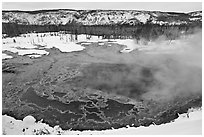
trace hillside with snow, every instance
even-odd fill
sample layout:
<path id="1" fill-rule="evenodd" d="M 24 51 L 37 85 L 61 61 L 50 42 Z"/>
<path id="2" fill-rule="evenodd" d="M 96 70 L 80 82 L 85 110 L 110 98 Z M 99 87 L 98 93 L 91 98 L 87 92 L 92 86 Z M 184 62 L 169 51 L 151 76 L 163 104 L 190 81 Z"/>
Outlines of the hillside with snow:
<path id="1" fill-rule="evenodd" d="M 153 24 L 166 25 L 164 24 L 171 25 L 178 25 L 191 23 L 198 22 L 202 22 L 202 11 L 193 12 L 187 13 L 173 13 L 169 12 L 151 11 L 124 10 L 65 10 L 61 9 L 63 10 L 57 10 L 29 11 L 3 11 L 2 14 L 2 22 L 5 23 L 14 23 L 28 25 L 63 25 L 71 23 L 74 23 L 84 25 L 118 25 L 127 24 L 131 25 L 144 24 L 148 23 Z"/>

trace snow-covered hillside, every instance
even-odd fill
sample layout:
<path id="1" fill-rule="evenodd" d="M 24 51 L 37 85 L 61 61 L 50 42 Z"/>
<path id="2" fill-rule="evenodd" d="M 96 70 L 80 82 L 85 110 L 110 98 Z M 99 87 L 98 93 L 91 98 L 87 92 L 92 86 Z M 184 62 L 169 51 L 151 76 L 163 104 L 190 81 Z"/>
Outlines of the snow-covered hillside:
<path id="1" fill-rule="evenodd" d="M 140 24 L 144 24 L 148 22 L 150 23 L 163 25 L 161 24 L 177 25 L 191 23 L 197 21 L 201 22 L 202 20 L 202 12 L 200 11 L 188 13 L 170 13 L 155 11 L 148 11 L 126 10 L 74 10 L 51 10 L 47 11 L 24 11 L 3 11 L 2 14 L 2 22 L 5 23 L 13 23 L 31 25 L 57 25 L 61 24 L 63 25 L 75 22 L 74 23 L 86 25 L 105 25 L 126 24 L 133 25 Z"/>

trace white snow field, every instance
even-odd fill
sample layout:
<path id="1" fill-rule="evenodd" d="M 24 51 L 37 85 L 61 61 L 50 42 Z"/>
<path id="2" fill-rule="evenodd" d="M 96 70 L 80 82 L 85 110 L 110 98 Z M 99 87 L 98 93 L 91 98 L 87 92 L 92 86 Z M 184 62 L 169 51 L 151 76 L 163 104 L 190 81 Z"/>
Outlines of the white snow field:
<path id="1" fill-rule="evenodd" d="M 148 127 L 137 127 L 139 128 L 131 127 L 117 129 L 113 129 L 100 131 L 70 131 L 68 130 L 64 131 L 58 126 L 57 125 L 53 128 L 46 124 L 41 122 L 42 121 L 36 122 L 34 121 L 36 121 L 34 117 L 30 116 L 25 117 L 21 122 L 21 120 L 17 120 L 12 117 L 5 115 L 3 115 L 2 123 L 4 124 L 2 126 L 3 130 L 3 134 L 12 135 L 12 134 L 17 135 L 25 135 L 46 134 L 50 134 L 55 135 L 59 134 L 66 135 L 115 135 L 166 135 L 201 135 L 202 133 L 202 108 L 198 108 L 194 109 L 189 109 L 188 113 L 182 114 L 178 116 L 180 117 L 170 123 L 159 125 L 151 125 Z"/>
<path id="2" fill-rule="evenodd" d="M 21 36 L 10 38 L 3 38 L 2 41 L 2 51 L 9 51 L 14 53 L 18 53 L 18 55 L 26 55 L 30 57 L 41 57 L 42 55 L 46 55 L 50 54 L 44 49 L 49 49 L 54 47 L 58 49 L 62 52 L 68 52 L 81 51 L 85 49 L 85 47 L 81 45 L 88 45 L 95 42 L 102 46 L 105 44 L 103 43 L 108 41 L 108 39 L 102 39 L 102 36 L 88 36 L 88 37 L 84 34 L 77 35 L 76 39 L 76 35 L 66 34 L 56 33 L 52 32 L 50 33 L 36 33 L 22 34 Z M 7 58 L 6 57 L 6 53 L 4 53 L 4 55 L 3 59 Z M 76 44 L 79 43 L 81 44 Z"/>
<path id="3" fill-rule="evenodd" d="M 13 57 L 8 55 L 4 53 L 2 53 L 2 59 L 6 59 L 13 58 Z"/>
<path id="4" fill-rule="evenodd" d="M 111 43 L 115 43 L 127 46 L 119 52 L 124 53 L 128 53 L 136 49 L 137 50 L 150 50 L 150 51 L 159 49 L 161 50 L 162 48 L 168 50 L 172 48 L 172 46 L 159 46 L 154 44 L 156 43 L 149 43 L 148 46 L 137 42 L 133 39 L 114 39 L 114 41 L 109 41 L 108 39 L 104 39 L 100 36 L 90 36 L 88 37 L 84 34 L 79 35 L 78 34 L 77 39 L 75 35 L 67 34 L 63 34 L 57 33 L 51 32 L 53 33 L 34 33 L 24 34 L 20 36 L 11 38 L 3 38 L 2 41 L 2 51 L 9 51 L 13 53 L 16 53 L 21 56 L 26 55 L 30 57 L 40 57 L 43 55 L 47 55 L 50 53 L 44 50 L 49 49 L 54 47 L 59 49 L 62 52 L 68 52 L 81 51 L 85 49 L 84 45 L 88 45 L 94 42 L 98 43 L 98 45 L 103 46 L 107 41 L 111 47 Z M 2 56 L 2 59 L 11 58 L 11 54 L 9 57 L 5 52 Z M 173 46 L 174 48 L 178 46 Z M 165 41 L 166 42 L 165 44 L 169 42 Z M 79 43 L 80 41 L 80 44 L 76 44 Z"/>
<path id="5" fill-rule="evenodd" d="M 102 37 L 94 36 L 89 36 L 87 39 L 87 36 L 83 34 L 75 36 L 75 35 L 68 34 L 52 33 L 31 33 L 27 34 L 24 34 L 20 36 L 11 38 L 3 38 L 2 41 L 2 51 L 9 51 L 14 53 L 18 53 L 18 55 L 26 55 L 30 57 L 41 57 L 41 55 L 46 55 L 50 54 L 44 49 L 49 49 L 54 47 L 57 48 L 62 52 L 68 52 L 81 51 L 85 49 L 85 47 L 80 45 L 86 44 L 85 45 L 95 42 L 100 42 L 99 45 L 104 45 L 103 41 L 104 42 L 108 40 L 106 39 L 102 39 Z M 11 58 L 10 56 L 6 56 L 5 52 L 2 58 L 2 59 Z M 81 44 L 76 44 L 81 41 Z"/>
<path id="6" fill-rule="evenodd" d="M 84 34 L 77 35 L 57 33 L 53 32 L 49 32 L 51 33 L 36 33 L 22 34 L 21 36 L 10 38 L 3 38 L 2 41 L 3 42 L 2 47 L 2 51 L 9 51 L 14 53 L 18 53 L 18 55 L 26 55 L 30 57 L 40 57 L 43 55 L 47 55 L 50 53 L 44 50 L 49 49 L 54 47 L 58 49 L 62 52 L 68 52 L 81 51 L 85 49 L 85 47 L 83 47 L 92 43 L 98 43 L 98 45 L 102 46 L 106 43 L 108 43 L 108 46 L 111 46 L 111 43 L 114 43 L 126 46 L 119 52 L 124 53 L 128 53 L 133 51 L 134 50 L 141 51 L 147 53 L 168 53 L 178 51 L 182 51 L 186 42 L 187 38 L 182 38 L 178 40 L 174 40 L 170 41 L 169 40 L 161 39 L 154 41 L 150 41 L 148 42 L 144 40 L 137 41 L 133 39 L 113 39 L 113 42 L 108 39 L 104 39 L 100 36 L 88 36 Z M 8 58 L 12 58 L 6 56 L 6 52 L 5 54 L 4 52 L 3 59 Z"/>
<path id="7" fill-rule="evenodd" d="M 85 47 L 70 41 L 70 37 L 71 35 L 57 36 L 56 36 L 52 33 L 42 33 L 38 34 L 36 33 L 33 33 L 29 34 L 25 34 L 18 37 L 8 38 L 6 38 L 2 39 L 3 44 L 2 49 L 2 51 L 9 51 L 14 53 L 18 53 L 18 55 L 27 55 L 31 57 L 42 57 L 39 55 L 47 55 L 50 53 L 48 52 L 43 49 L 49 48 L 53 48 L 53 47 L 57 48 L 62 52 L 67 52 L 80 51 L 84 49 Z M 43 36 L 45 37 L 40 37 Z"/>

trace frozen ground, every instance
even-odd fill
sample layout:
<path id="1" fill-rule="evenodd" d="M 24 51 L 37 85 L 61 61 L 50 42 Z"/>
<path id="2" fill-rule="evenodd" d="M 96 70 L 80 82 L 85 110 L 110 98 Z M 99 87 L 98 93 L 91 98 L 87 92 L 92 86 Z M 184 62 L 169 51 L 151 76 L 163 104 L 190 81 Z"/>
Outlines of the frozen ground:
<path id="1" fill-rule="evenodd" d="M 66 52 L 81 51 L 85 49 L 85 47 L 81 45 L 88 45 L 94 42 L 100 42 L 99 45 L 104 45 L 104 42 L 109 40 L 105 39 L 102 39 L 102 37 L 94 36 L 87 36 L 83 34 L 79 35 L 64 34 L 54 33 L 30 33 L 28 34 L 24 34 L 20 36 L 11 38 L 6 38 L 2 39 L 3 44 L 2 49 L 3 53 L 5 51 L 9 51 L 13 53 L 18 53 L 18 55 L 26 55 L 30 57 L 40 57 L 43 55 L 47 55 L 49 54 L 46 50 L 54 47 L 58 49 L 62 52 Z M 12 57 L 6 55 L 6 53 L 2 54 L 2 59 L 10 58 Z M 76 44 L 79 43 L 81 44 Z"/>
<path id="2" fill-rule="evenodd" d="M 4 53 L 2 53 L 2 59 L 6 59 L 13 58 L 13 57 L 8 55 Z"/>
<path id="3" fill-rule="evenodd" d="M 54 47 L 58 49 L 62 52 L 66 52 L 81 51 L 85 49 L 86 48 L 82 45 L 88 45 L 92 43 L 98 43 L 98 45 L 103 46 L 105 42 L 106 42 L 110 43 L 107 45 L 111 46 L 111 43 L 116 43 L 121 45 L 125 45 L 125 48 L 124 48 L 119 52 L 124 53 L 128 53 L 134 50 L 143 51 L 152 53 L 161 52 L 163 53 L 173 51 L 176 49 L 180 48 L 180 41 L 174 41 L 170 42 L 168 41 L 154 42 L 150 42 L 145 44 L 141 41 L 137 42 L 133 39 L 115 39 L 112 41 L 107 40 L 109 39 L 104 39 L 100 36 L 87 36 L 83 34 L 79 35 L 64 34 L 54 33 L 31 33 L 29 34 L 24 34 L 18 37 L 8 38 L 6 38 L 2 39 L 3 44 L 2 45 L 2 51 L 9 51 L 13 53 L 18 53 L 18 55 L 26 55 L 30 57 L 41 57 L 42 55 L 46 55 L 50 54 L 44 49 L 49 49 Z M 10 58 L 11 58 L 11 55 L 7 56 L 5 52 L 2 56 L 3 59 Z M 175 46 L 170 46 L 172 45 L 177 45 Z"/>
<path id="4" fill-rule="evenodd" d="M 2 42 L 3 42 L 2 51 L 9 51 L 14 53 L 18 53 L 18 55 L 27 55 L 31 57 L 40 57 L 40 55 L 46 55 L 50 54 L 46 51 L 44 50 L 47 48 L 53 48 L 53 47 L 57 48 L 62 52 L 67 52 L 80 51 L 86 48 L 78 44 L 75 43 L 77 42 L 72 42 L 69 37 L 72 35 L 56 36 L 55 36 L 51 33 L 42 33 L 40 34 L 25 34 L 18 37 L 8 38 L 3 39 Z M 2 57 L 3 59 L 7 58 L 4 54 Z"/>
<path id="5" fill-rule="evenodd" d="M 31 117 L 33 116 L 28 116 L 23 119 L 23 121 L 19 120 L 16 120 L 12 117 L 5 115 L 4 114 L 2 124 L 3 130 L 3 134 L 7 134 L 9 135 L 13 134 L 18 135 L 28 134 L 26 135 L 37 134 L 54 134 L 52 135 L 60 134 L 64 134 L 75 135 L 79 134 L 88 135 L 92 134 L 93 135 L 114 135 L 118 134 L 123 135 L 127 134 L 132 135 L 192 135 L 190 134 L 197 135 L 201 135 L 202 133 L 202 108 L 198 108 L 200 109 L 191 109 L 185 114 L 181 114 L 178 119 L 175 120 L 170 123 L 159 125 L 152 125 L 148 127 L 142 127 L 134 128 L 136 127 L 131 127 L 116 129 L 101 131 L 82 131 L 84 132 L 78 131 L 62 131 L 60 127 L 56 126 L 53 128 L 46 124 L 41 122 L 42 121 L 36 122 L 35 123 L 35 118 Z"/>

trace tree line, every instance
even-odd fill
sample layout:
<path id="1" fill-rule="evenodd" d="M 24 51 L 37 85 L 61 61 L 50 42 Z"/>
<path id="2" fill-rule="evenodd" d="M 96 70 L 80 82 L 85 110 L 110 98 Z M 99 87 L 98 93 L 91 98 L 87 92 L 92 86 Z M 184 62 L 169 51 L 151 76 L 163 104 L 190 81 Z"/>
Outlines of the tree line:
<path id="1" fill-rule="evenodd" d="M 181 34 L 186 33 L 184 34 L 189 34 L 193 33 L 194 29 L 197 28 L 202 28 L 202 24 L 192 24 L 172 25 L 168 25 L 148 24 L 144 24 L 136 25 L 132 26 L 128 24 L 118 25 L 92 25 L 92 26 L 76 24 L 77 23 L 72 23 L 64 25 L 24 25 L 13 23 L 3 23 L 2 26 L 2 33 L 7 35 L 9 37 L 17 36 L 21 34 L 29 33 L 33 32 L 31 33 L 54 32 L 65 31 L 65 32 L 73 34 L 85 34 L 92 35 L 103 36 L 103 38 L 133 38 L 137 40 L 144 39 L 149 41 L 150 40 L 156 39 L 160 36 L 164 36 L 168 39 L 172 40 L 178 38 Z"/>

